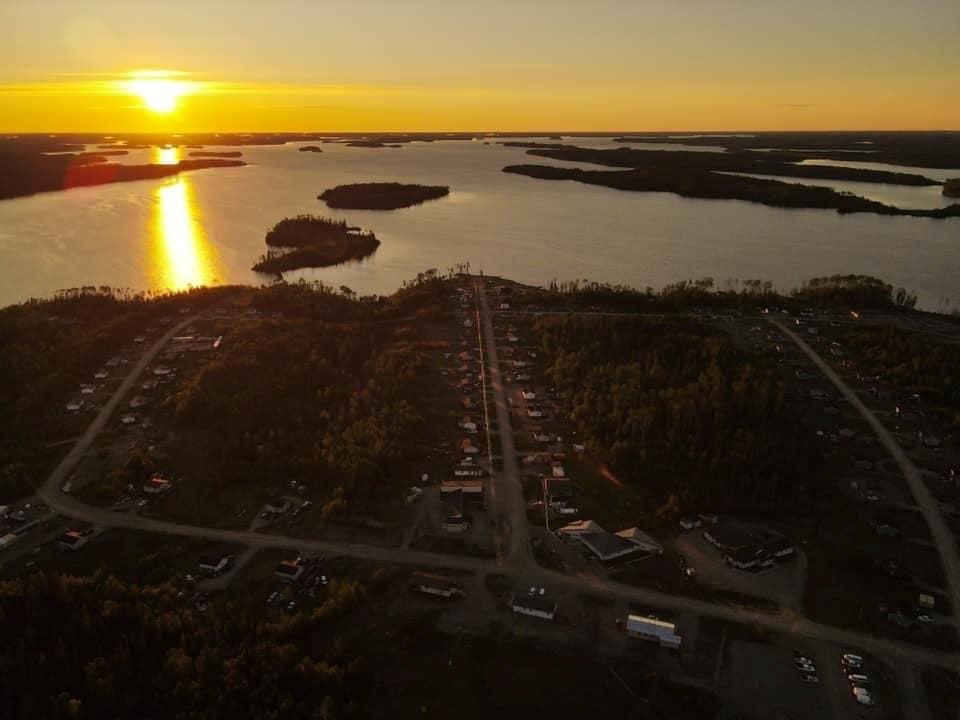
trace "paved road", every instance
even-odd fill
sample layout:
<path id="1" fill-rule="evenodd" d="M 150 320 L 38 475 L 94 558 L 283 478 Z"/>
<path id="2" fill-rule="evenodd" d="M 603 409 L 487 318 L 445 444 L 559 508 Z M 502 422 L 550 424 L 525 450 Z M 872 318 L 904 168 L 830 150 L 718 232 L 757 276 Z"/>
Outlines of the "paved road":
<path id="1" fill-rule="evenodd" d="M 498 492 L 507 501 L 505 507 L 513 525 L 507 557 L 509 563 L 501 568 L 492 559 L 433 553 L 399 548 L 289 537 L 265 533 L 202 527 L 115 512 L 85 504 L 61 491 L 63 483 L 143 371 L 169 339 L 196 320 L 197 316 L 186 319 L 172 328 L 145 352 L 72 449 L 51 473 L 37 494 L 52 509 L 66 516 L 100 525 L 246 545 L 258 548 L 276 548 L 353 557 L 374 562 L 466 570 L 480 573 L 502 570 L 524 584 L 539 584 L 557 591 L 596 593 L 621 600 L 759 627 L 777 633 L 807 637 L 915 663 L 925 663 L 960 672 L 960 655 L 925 649 L 912 644 L 820 624 L 788 611 L 768 613 L 737 606 L 718 604 L 621 584 L 590 575 L 566 575 L 537 566 L 530 557 L 527 523 L 506 404 L 496 354 L 492 324 L 485 296 L 481 291 L 490 372 L 497 400 L 497 410 L 504 452 L 504 471 L 498 478 Z"/>
<path id="2" fill-rule="evenodd" d="M 500 442 L 502 467 L 500 472 L 491 472 L 491 481 L 494 485 L 493 498 L 499 526 L 508 528 L 508 533 L 505 560 L 516 569 L 522 569 L 534 564 L 530 544 L 530 536 L 526 513 L 509 409 L 506 400 L 506 394 L 499 363 L 492 318 L 485 291 L 485 281 L 475 281 L 479 301 L 490 387 L 493 391 Z"/>
<path id="3" fill-rule="evenodd" d="M 799 336 L 776 319 L 769 321 L 792 340 L 814 363 L 871 426 L 883 445 L 894 459 L 906 479 L 916 503 L 923 514 L 938 548 L 954 613 L 960 613 L 960 556 L 958 556 L 956 540 L 941 513 L 937 501 L 922 478 L 921 472 L 909 458 L 893 436 L 883 425 L 873 412 L 863 403 L 857 395 L 817 353 Z"/>

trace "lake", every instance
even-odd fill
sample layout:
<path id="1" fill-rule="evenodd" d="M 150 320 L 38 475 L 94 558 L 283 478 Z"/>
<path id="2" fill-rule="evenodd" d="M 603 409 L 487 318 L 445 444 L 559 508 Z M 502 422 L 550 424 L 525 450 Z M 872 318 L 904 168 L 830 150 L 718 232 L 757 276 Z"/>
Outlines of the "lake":
<path id="1" fill-rule="evenodd" d="M 282 217 L 309 212 L 344 218 L 351 224 L 375 231 L 382 244 L 371 258 L 339 267 L 287 273 L 287 279 L 306 278 L 367 293 L 389 293 L 427 267 L 444 271 L 465 261 L 474 270 L 536 284 L 580 278 L 656 288 L 680 280 L 712 276 L 721 287 L 730 279 L 764 278 L 787 290 L 811 277 L 840 273 L 866 273 L 914 291 L 925 309 L 944 310 L 960 306 L 960 219 L 941 220 L 773 208 L 745 202 L 688 199 L 667 193 L 633 193 L 568 182 L 541 181 L 499 171 L 507 164 L 552 161 L 526 156 L 523 149 L 472 141 L 410 143 L 398 149 L 353 148 L 327 143 L 320 154 L 297 151 L 298 145 L 239 147 L 248 166 L 183 173 L 179 177 L 93 187 L 0 201 L 0 306 L 84 285 L 156 290 L 214 283 L 260 284 L 271 280 L 249 270 L 263 251 L 265 232 Z M 315 196 L 338 183 L 392 181 L 450 185 L 449 197 L 399 211 L 331 211 Z M 189 149 L 133 150 L 122 162 L 174 162 Z M 623 146 L 606 139 L 570 139 L 566 142 L 583 146 Z"/>

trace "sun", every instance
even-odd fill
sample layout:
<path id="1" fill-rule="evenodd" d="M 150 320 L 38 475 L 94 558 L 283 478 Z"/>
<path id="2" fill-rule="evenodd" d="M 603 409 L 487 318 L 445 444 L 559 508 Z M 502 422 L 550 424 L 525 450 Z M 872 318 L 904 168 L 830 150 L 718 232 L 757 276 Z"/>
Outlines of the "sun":
<path id="1" fill-rule="evenodd" d="M 190 91 L 190 83 L 168 77 L 165 71 L 139 71 L 131 74 L 130 79 L 124 82 L 124 89 L 128 92 L 139 97 L 144 107 L 152 112 L 160 114 L 167 114 L 177 110 L 179 99 Z"/>

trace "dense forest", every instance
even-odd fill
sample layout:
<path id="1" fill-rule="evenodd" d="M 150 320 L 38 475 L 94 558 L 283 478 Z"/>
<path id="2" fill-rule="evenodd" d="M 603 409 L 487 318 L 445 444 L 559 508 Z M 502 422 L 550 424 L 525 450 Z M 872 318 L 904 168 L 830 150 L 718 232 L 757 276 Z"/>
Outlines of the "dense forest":
<path id="1" fill-rule="evenodd" d="M 205 449 L 204 493 L 212 499 L 226 485 L 262 487 L 265 482 L 303 482 L 323 497 L 325 514 L 368 511 L 392 499 L 410 479 L 399 467 L 416 453 L 425 426 L 417 399 L 425 392 L 424 353 L 415 340 L 387 325 L 332 325 L 320 319 L 295 317 L 246 320 L 232 329 L 229 352 L 214 357 L 186 380 L 176 399 L 174 419 L 178 427 L 200 431 Z"/>
<path id="2" fill-rule="evenodd" d="M 664 320 L 566 317 L 537 320 L 535 331 L 545 355 L 553 359 L 546 372 L 588 449 L 611 467 L 617 476 L 665 500 L 672 496 L 678 505 L 725 509 L 785 501 L 807 495 L 819 481 L 817 472 L 821 456 L 817 440 L 802 416 L 803 409 L 786 398 L 785 383 L 777 371 L 738 351 L 727 337 L 692 320 Z"/>
<path id="3" fill-rule="evenodd" d="M 888 382 L 905 394 L 917 394 L 925 411 L 935 413 L 948 423 L 955 437 L 960 439 L 960 347 L 954 342 L 885 325 L 860 325 L 847 334 L 845 338 L 849 351 L 863 366 L 882 375 L 884 381 Z"/>
<path id="4" fill-rule="evenodd" d="M 259 259 L 252 269 L 259 272 L 279 273 L 304 267 L 324 267 L 362 258 L 373 253 L 380 244 L 374 233 L 361 231 L 347 226 L 346 222 L 313 215 L 300 215 L 290 218 L 284 218 L 268 231 L 264 241 L 272 248 L 293 248 L 289 250 L 270 250 Z"/>
<path id="5" fill-rule="evenodd" d="M 0 626 L 6 630 L 0 657 L 0 716 L 14 720 L 122 718 L 330 718 L 366 717 L 361 710 L 372 702 L 369 657 L 378 655 L 361 635 L 343 624 L 369 591 L 356 581 L 332 581 L 326 601 L 313 610 L 269 618 L 260 605 L 240 596 L 203 614 L 185 603 L 173 581 L 155 586 L 138 586 L 100 572 L 93 576 L 75 578 L 43 573 L 0 583 Z M 380 643 L 395 642 L 401 631 L 385 628 Z"/>
<path id="6" fill-rule="evenodd" d="M 326 190 L 317 197 L 322 200 L 331 208 L 350 209 L 389 210 L 403 208 L 423 203 L 428 200 L 441 198 L 449 194 L 449 188 L 445 186 L 428 186 L 412 184 L 390 183 L 359 183 L 339 186 Z"/>
<path id="7" fill-rule="evenodd" d="M 528 305 L 553 308 L 591 308 L 627 312 L 688 311 L 697 309 L 734 310 L 754 312 L 766 307 L 779 307 L 796 311 L 809 306 L 846 313 L 851 309 L 869 309 L 893 312 L 912 310 L 916 303 L 916 296 L 903 288 L 897 288 L 871 276 L 850 274 L 813 278 L 784 296 L 775 290 L 771 282 L 756 279 L 730 280 L 719 288 L 712 278 L 682 281 L 668 285 L 656 292 L 651 288 L 639 290 L 629 286 L 580 280 L 559 283 L 554 281 L 545 288 L 525 288 L 522 298 Z"/>

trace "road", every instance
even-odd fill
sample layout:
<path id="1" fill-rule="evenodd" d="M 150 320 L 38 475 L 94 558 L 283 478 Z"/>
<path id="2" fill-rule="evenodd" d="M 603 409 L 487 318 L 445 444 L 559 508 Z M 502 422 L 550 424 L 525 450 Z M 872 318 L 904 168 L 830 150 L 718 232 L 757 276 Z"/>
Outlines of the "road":
<path id="1" fill-rule="evenodd" d="M 944 520 L 937 501 L 922 478 L 921 472 L 909 458 L 893 436 L 847 384 L 802 338 L 779 321 L 771 318 L 770 322 L 794 342 L 832 383 L 869 424 L 885 448 L 894 459 L 907 482 L 916 503 L 919 507 L 930 529 L 938 550 L 946 579 L 951 603 L 954 614 L 960 612 L 960 559 L 955 538 Z"/>
<path id="2" fill-rule="evenodd" d="M 494 486 L 492 493 L 495 514 L 498 520 L 498 527 L 506 527 L 508 532 L 505 561 L 516 570 L 522 570 L 534 564 L 530 543 L 530 536 L 514 439 L 506 393 L 499 364 L 493 324 L 483 280 L 475 281 L 480 307 L 488 374 L 495 405 L 501 452 L 501 471 L 495 472 L 491 467 L 491 482 Z"/>
<path id="3" fill-rule="evenodd" d="M 203 527 L 115 512 L 86 504 L 62 492 L 62 485 L 146 367 L 172 337 L 198 318 L 194 315 L 178 324 L 147 349 L 75 445 L 51 473 L 37 494 L 50 508 L 63 515 L 99 525 L 245 545 L 256 548 L 278 548 L 301 552 L 340 555 L 375 562 L 464 570 L 481 573 L 502 571 L 524 584 L 533 584 L 576 593 L 593 593 L 628 602 L 636 602 L 668 610 L 686 612 L 768 630 L 775 633 L 805 637 L 910 662 L 933 665 L 960 672 L 960 656 L 924 648 L 912 644 L 817 623 L 789 611 L 768 613 L 739 606 L 714 603 L 617 583 L 589 575 L 567 575 L 542 568 L 531 560 L 529 534 L 509 416 L 496 353 L 492 321 L 484 292 L 479 289 L 491 381 L 495 395 L 503 454 L 503 472 L 496 476 L 500 509 L 510 518 L 511 530 L 504 567 L 490 559 L 344 542 L 297 538 L 265 533 Z"/>

